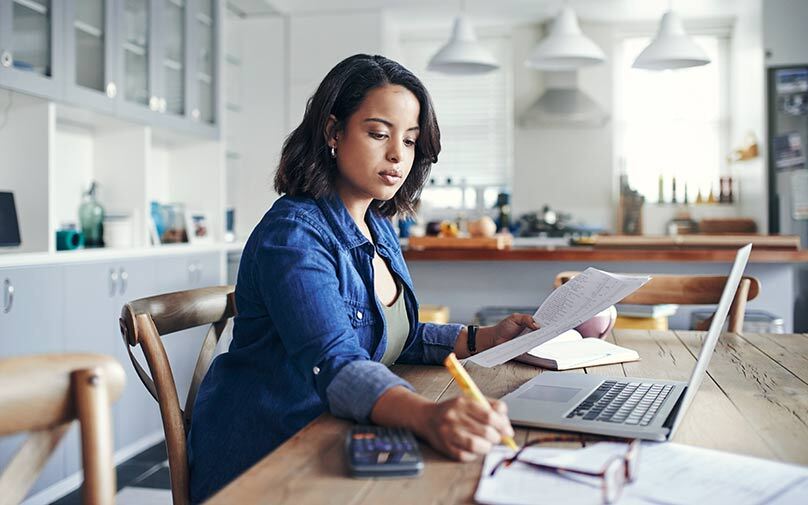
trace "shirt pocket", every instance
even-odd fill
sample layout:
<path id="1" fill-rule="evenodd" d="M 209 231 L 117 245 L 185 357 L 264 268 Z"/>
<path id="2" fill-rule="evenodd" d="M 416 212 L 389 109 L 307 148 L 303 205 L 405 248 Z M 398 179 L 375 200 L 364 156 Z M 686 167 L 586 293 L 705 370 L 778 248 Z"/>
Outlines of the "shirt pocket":
<path id="1" fill-rule="evenodd" d="M 344 299 L 347 315 L 356 334 L 360 344 L 370 354 L 372 354 L 377 319 L 372 310 L 367 304 L 350 299 Z"/>
<path id="2" fill-rule="evenodd" d="M 375 317 L 371 308 L 367 304 L 350 299 L 344 299 L 348 317 L 351 323 L 354 328 L 359 328 L 368 326 L 372 326 L 375 322 Z"/>

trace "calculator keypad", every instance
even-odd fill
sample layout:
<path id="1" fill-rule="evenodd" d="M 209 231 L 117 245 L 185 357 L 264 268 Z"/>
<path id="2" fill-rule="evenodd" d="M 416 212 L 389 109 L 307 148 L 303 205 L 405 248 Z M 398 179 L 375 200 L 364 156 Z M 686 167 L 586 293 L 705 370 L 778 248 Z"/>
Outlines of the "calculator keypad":
<path id="1" fill-rule="evenodd" d="M 405 429 L 384 427 L 368 425 L 357 425 L 352 428 L 349 434 L 346 448 L 352 473 L 358 476 L 391 475 L 410 475 L 417 474 L 422 467 L 421 457 L 417 443 L 412 433 Z"/>

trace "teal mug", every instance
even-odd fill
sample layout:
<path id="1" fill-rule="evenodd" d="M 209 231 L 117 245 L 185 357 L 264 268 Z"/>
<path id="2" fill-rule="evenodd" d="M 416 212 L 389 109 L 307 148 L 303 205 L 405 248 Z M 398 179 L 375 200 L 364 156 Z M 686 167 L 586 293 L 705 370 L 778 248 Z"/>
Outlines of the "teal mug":
<path id="1" fill-rule="evenodd" d="M 84 243 L 84 237 L 83 233 L 74 229 L 56 230 L 56 247 L 57 251 L 72 250 L 83 247 Z"/>

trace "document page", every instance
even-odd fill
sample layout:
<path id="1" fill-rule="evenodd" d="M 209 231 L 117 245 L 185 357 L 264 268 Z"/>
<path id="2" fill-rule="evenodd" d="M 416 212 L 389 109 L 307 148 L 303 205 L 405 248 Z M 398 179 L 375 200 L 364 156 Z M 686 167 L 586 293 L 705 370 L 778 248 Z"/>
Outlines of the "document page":
<path id="1" fill-rule="evenodd" d="M 808 468 L 718 451 L 671 443 L 643 442 L 640 451 L 637 481 L 626 485 L 618 504 L 648 504 L 687 505 L 705 503 L 713 505 L 755 505 L 765 503 L 784 505 L 804 504 L 808 483 Z M 518 463 L 499 471 L 492 477 L 489 472 L 497 462 L 514 453 L 499 445 L 487 455 L 475 497 L 478 502 L 489 504 L 531 504 L 539 503 L 592 504 L 601 503 L 600 479 L 569 473 L 559 474 L 547 471 L 540 471 Z M 560 449 L 530 448 L 525 451 L 525 458 L 557 467 L 599 472 L 610 459 L 624 456 L 627 448 L 625 443 L 604 442 L 594 444 L 582 449 Z"/>
<path id="2" fill-rule="evenodd" d="M 590 267 L 552 292 L 535 313 L 533 317 L 542 328 L 525 334 L 471 357 L 469 361 L 485 367 L 496 366 L 524 353 L 564 332 L 581 324 L 598 313 L 621 300 L 650 280 L 650 276 L 640 276 L 613 274 Z"/>

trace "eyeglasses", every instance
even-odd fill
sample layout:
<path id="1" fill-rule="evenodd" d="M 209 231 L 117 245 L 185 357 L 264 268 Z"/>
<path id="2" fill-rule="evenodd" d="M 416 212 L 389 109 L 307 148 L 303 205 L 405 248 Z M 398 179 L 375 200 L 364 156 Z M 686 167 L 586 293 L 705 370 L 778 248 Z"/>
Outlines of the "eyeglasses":
<path id="1" fill-rule="evenodd" d="M 600 471 L 596 472 L 559 467 L 547 464 L 538 463 L 524 459 L 523 452 L 529 447 L 533 447 L 543 443 L 558 442 L 581 442 L 585 440 L 580 437 L 555 437 L 532 440 L 519 449 L 512 457 L 501 460 L 490 472 L 491 477 L 501 468 L 506 468 L 517 462 L 541 470 L 549 471 L 561 474 L 569 473 L 601 478 L 603 503 L 611 504 L 618 500 L 621 495 L 626 482 L 632 482 L 636 479 L 639 462 L 639 451 L 640 445 L 638 440 L 625 440 L 628 444 L 626 453 L 622 456 L 615 456 L 606 461 Z"/>

